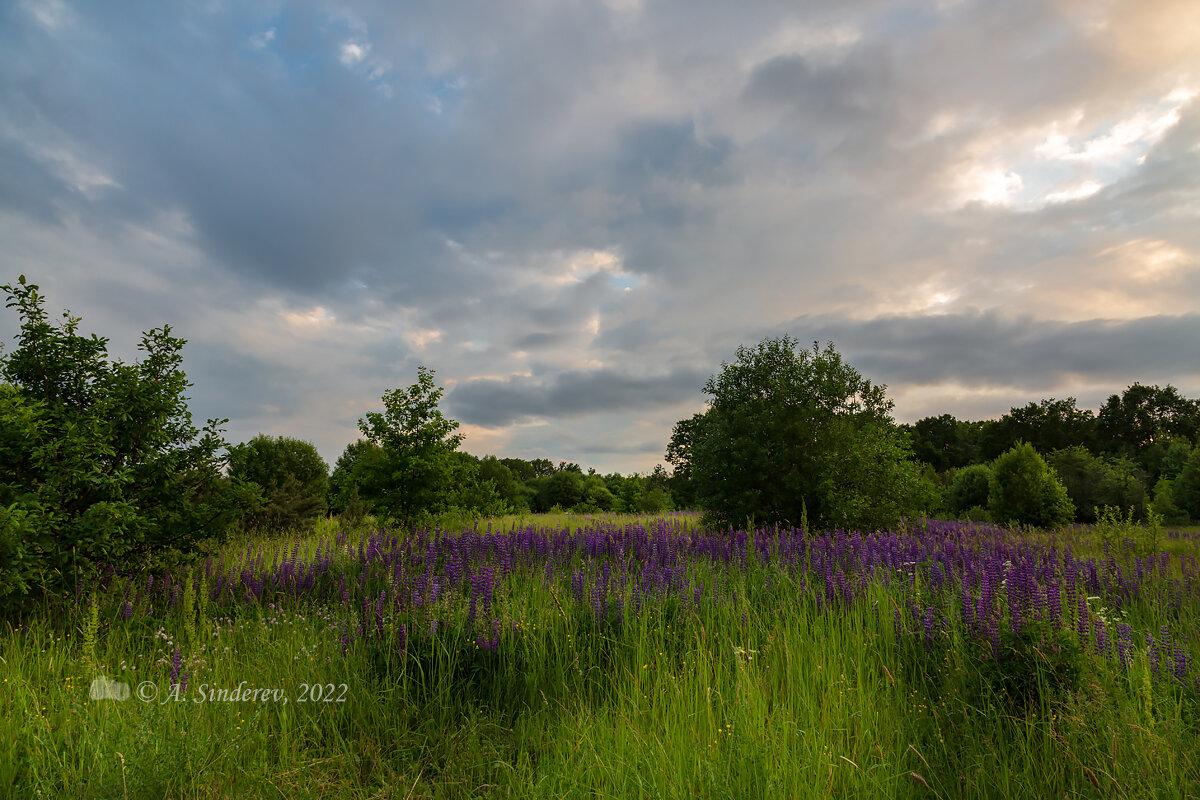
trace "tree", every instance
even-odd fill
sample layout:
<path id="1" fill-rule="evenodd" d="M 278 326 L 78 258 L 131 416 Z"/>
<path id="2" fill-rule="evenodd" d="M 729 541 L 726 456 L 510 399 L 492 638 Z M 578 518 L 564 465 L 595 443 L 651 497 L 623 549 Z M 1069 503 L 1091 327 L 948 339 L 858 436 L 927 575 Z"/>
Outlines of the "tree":
<path id="1" fill-rule="evenodd" d="M 711 524 L 742 525 L 750 518 L 759 523 L 799 525 L 805 514 L 816 526 L 879 527 L 896 522 L 901 515 L 919 512 L 920 471 L 905 440 L 891 419 L 892 403 L 885 398 L 885 387 L 874 385 L 842 360 L 831 343 L 822 351 L 815 342 L 811 350 L 800 349 L 798 340 L 788 336 L 765 339 L 754 348 L 739 347 L 735 363 L 723 363 L 720 373 L 710 378 L 703 389 L 710 397 L 706 411 L 676 425 L 668 451 L 668 460 L 691 476 L 696 495 Z"/>
<path id="2" fill-rule="evenodd" d="M 1029 443 L 1018 443 L 993 461 L 989 493 L 989 511 L 994 522 L 1027 524 L 1042 527 L 1053 527 L 1070 522 L 1074 517 L 1075 510 L 1065 488 L 1052 469 Z"/>
<path id="3" fill-rule="evenodd" d="M 359 422 L 361 433 L 379 450 L 362 453 L 356 461 L 354 472 L 364 497 L 375 509 L 404 524 L 412 524 L 424 513 L 436 514 L 446 508 L 457 464 L 452 455 L 464 437 L 454 433 L 459 423 L 444 416 L 438 406 L 444 390 L 434 385 L 434 371 L 422 366 L 418 370 L 418 381 L 405 390 L 395 389 L 383 394 L 384 412 L 368 412 Z"/>
<path id="4" fill-rule="evenodd" d="M 489 454 L 479 461 L 478 477 L 480 481 L 491 481 L 499 497 L 515 511 L 528 511 L 528 504 L 523 491 L 522 483 L 506 463 L 507 459 L 501 460 Z"/>
<path id="5" fill-rule="evenodd" d="M 931 465 L 939 472 L 966 466 L 978 460 L 979 440 L 982 423 L 960 421 L 948 413 L 937 417 L 925 417 L 911 426 L 901 426 L 910 436 L 915 458 Z"/>
<path id="6" fill-rule="evenodd" d="M 1140 471 L 1134 463 L 1125 458 L 1104 458 L 1093 455 L 1080 445 L 1053 451 L 1045 459 L 1059 477 L 1076 509 L 1076 519 L 1088 524 L 1096 522 L 1099 510 L 1109 507 L 1131 510 L 1137 518 L 1143 514 L 1146 503 L 1146 491 Z"/>
<path id="7" fill-rule="evenodd" d="M 360 439 L 355 442 L 348 444 L 337 461 L 329 479 L 328 488 L 328 504 L 331 511 L 340 515 L 347 509 L 352 493 L 365 508 L 366 502 L 361 496 L 363 490 L 358 485 L 364 478 L 364 470 L 354 471 L 360 459 L 369 460 L 375 457 L 378 446 L 364 439 Z"/>
<path id="8" fill-rule="evenodd" d="M 1200 400 L 1192 400 L 1182 396 L 1175 387 L 1169 385 L 1165 388 L 1134 383 L 1120 395 L 1111 395 L 1101 409 L 1097 419 L 1097 429 L 1102 450 L 1135 458 L 1153 444 L 1170 439 L 1178 441 L 1194 441 L 1200 431 Z"/>
<path id="9" fill-rule="evenodd" d="M 544 480 L 540 487 L 538 500 L 542 510 L 548 510 L 556 505 L 564 510 L 573 508 L 583 500 L 585 491 L 584 477 L 581 471 L 569 469 L 560 469 Z"/>
<path id="10" fill-rule="evenodd" d="M 954 475 L 951 486 L 949 504 L 951 513 L 957 518 L 969 510 L 975 508 L 986 508 L 988 504 L 991 476 L 991 468 L 986 464 L 974 464 L 957 471 Z"/>
<path id="11" fill-rule="evenodd" d="M 254 502 L 254 491 L 222 475 L 220 420 L 211 420 L 199 431 L 193 425 L 184 392 L 191 386 L 181 368 L 184 340 L 172 337 L 168 325 L 142 334 L 142 359 L 132 364 L 107 361 L 107 339 L 77 334 L 80 319 L 65 312 L 58 326 L 49 323 L 38 287 L 21 276 L 17 284 L 2 286 L 23 320 L 16 350 L 0 357 L 0 610 L 15 610 L 33 595 L 70 588 L 93 567 L 106 564 L 125 571 L 182 561 L 222 541 L 239 515 Z"/>
<path id="12" fill-rule="evenodd" d="M 230 476 L 238 480 L 257 485 L 263 493 L 264 506 L 248 513 L 243 520 L 244 525 L 278 530 L 296 527 L 310 527 L 315 519 L 327 511 L 328 467 L 313 444 L 295 438 L 260 435 L 249 441 L 230 448 L 228 459 Z"/>
<path id="13" fill-rule="evenodd" d="M 991 460 L 1021 441 L 1029 442 L 1039 453 L 1075 446 L 1094 447 L 1096 421 L 1090 410 L 1077 408 L 1075 397 L 1064 400 L 1045 399 L 1038 403 L 1030 403 L 1023 407 L 1015 407 L 999 419 L 984 424 L 980 441 L 980 453 L 985 460 Z"/>
<path id="14" fill-rule="evenodd" d="M 1194 521 L 1200 521 L 1200 446 L 1194 448 L 1179 474 L 1173 481 L 1171 496 L 1176 507 Z"/>

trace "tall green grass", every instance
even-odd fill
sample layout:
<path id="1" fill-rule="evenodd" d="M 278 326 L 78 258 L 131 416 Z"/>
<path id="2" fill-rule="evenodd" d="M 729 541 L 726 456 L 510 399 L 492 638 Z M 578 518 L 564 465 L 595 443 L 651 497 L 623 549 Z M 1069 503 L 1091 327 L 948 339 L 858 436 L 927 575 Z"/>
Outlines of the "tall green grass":
<path id="1" fill-rule="evenodd" d="M 496 652 L 480 647 L 461 618 L 434 637 L 412 630 L 403 649 L 394 625 L 384 637 L 365 638 L 343 655 L 339 638 L 343 610 L 302 603 L 214 608 L 196 597 L 192 622 L 176 606 L 167 615 L 121 620 L 116 593 L 44 610 L 0 635 L 0 797 L 61 798 L 725 797 L 1200 797 L 1200 718 L 1194 697 L 1150 678 L 1143 648 L 1125 673 L 1086 653 L 1076 654 L 1083 678 L 1068 690 L 1056 691 L 1049 658 L 1009 664 L 1036 687 L 1026 704 L 1007 696 L 991 660 L 956 626 L 931 647 L 893 627 L 892 609 L 904 602 L 897 585 L 875 584 L 850 607 L 829 614 L 781 570 L 751 561 L 746 571 L 730 573 L 741 602 L 690 607 L 673 600 L 650 604 L 619 626 L 599 625 L 560 588 L 550 592 L 536 574 L 514 573 L 495 610 L 510 634 Z M 1151 602 L 1130 606 L 1126 617 L 1139 631 L 1167 624 L 1196 632 L 1200 609 L 1193 600 L 1173 619 Z M 153 684 L 154 699 L 90 700 L 91 683 L 102 675 L 130 685 Z M 196 702 L 198 691 L 238 688 L 281 690 L 289 702 Z M 176 646 L 183 652 L 189 687 L 171 699 L 171 658 Z M 1079 547 L 1100 551 L 1098 538 L 1080 530 Z M 298 702 L 314 686 L 321 686 L 321 702 Z M 692 577 L 711 583 L 716 571 L 703 567 Z M 521 521 L 492 520 L 497 531 Z"/>

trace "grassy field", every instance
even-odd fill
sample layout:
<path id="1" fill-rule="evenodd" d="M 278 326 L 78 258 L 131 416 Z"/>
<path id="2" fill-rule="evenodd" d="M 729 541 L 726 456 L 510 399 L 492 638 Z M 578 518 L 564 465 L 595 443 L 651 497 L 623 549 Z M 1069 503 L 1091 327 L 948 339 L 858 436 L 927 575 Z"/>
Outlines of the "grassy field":
<path id="1" fill-rule="evenodd" d="M 509 518 L 446 531 L 341 531 L 331 522 L 304 537 L 246 538 L 184 575 L 99 575 L 82 583 L 74 600 L 9 626 L 0 638 L 0 796 L 25 798 L 786 797 L 1200 797 L 1200 529 L 1154 534 L 1134 527 L 1022 533 L 980 524 L 924 522 L 872 536 L 768 531 L 707 533 L 692 514 L 654 519 L 572 516 Z"/>

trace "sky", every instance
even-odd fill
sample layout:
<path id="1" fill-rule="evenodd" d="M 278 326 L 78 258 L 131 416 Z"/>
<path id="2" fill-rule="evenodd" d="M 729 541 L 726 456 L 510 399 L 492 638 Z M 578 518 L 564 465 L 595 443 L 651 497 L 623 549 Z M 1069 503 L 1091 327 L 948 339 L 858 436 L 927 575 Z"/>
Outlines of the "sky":
<path id="1" fill-rule="evenodd" d="M 231 443 L 263 433 L 311 440 L 331 467 L 386 391 L 415 383 L 419 364 L 435 369 L 446 415 L 460 422 L 467 452 L 576 462 L 606 472 L 647 472 L 662 461 L 674 423 L 705 408 L 704 382 L 742 346 L 787 333 L 804 342 L 828 341 L 867 378 L 886 385 L 900 423 L 942 413 L 982 420 L 1039 399 L 1072 397 L 1092 409 L 1133 382 L 1169 384 L 1200 397 L 1200 7 L 1195 0 L 998 0 L 753 2 L 586 0 L 134 3 L 0 0 L 0 284 L 24 274 L 41 288 L 52 316 L 65 308 L 84 319 L 80 330 L 108 337 L 111 357 L 135 360 L 140 333 L 167 323 L 181 339 L 194 419 L 224 418 Z M 20 322 L 12 309 L 0 312 L 0 335 L 10 348 Z"/>

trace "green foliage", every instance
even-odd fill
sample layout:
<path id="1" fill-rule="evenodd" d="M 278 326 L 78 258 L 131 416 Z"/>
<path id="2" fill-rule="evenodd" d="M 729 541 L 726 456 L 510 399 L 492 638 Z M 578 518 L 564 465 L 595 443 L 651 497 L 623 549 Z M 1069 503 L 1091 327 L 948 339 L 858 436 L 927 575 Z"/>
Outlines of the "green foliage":
<path id="1" fill-rule="evenodd" d="M 539 487 L 539 505 L 543 508 L 549 508 L 556 505 L 566 509 L 574 508 L 583 501 L 585 488 L 583 474 L 572 470 L 559 470 L 541 483 Z"/>
<path id="2" fill-rule="evenodd" d="M 1053 450 L 1076 446 L 1092 447 L 1095 437 L 1095 418 L 1090 410 L 1076 408 L 1076 398 L 1061 400 L 1050 399 L 1013 409 L 998 420 L 984 424 L 980 439 L 980 451 L 982 458 L 991 461 L 1020 441 L 1029 442 L 1038 452 L 1049 452 Z"/>
<path id="3" fill-rule="evenodd" d="M 1090 524 L 1097 520 L 1096 509 L 1108 506 L 1132 510 L 1138 518 L 1145 512 L 1146 494 L 1140 469 L 1127 458 L 1096 457 L 1080 445 L 1051 452 L 1045 459 L 1057 473 L 1076 509 L 1078 521 Z"/>
<path id="4" fill-rule="evenodd" d="M 1172 479 L 1178 476 L 1193 453 L 1193 447 L 1186 441 L 1170 441 L 1163 448 L 1163 455 L 1156 464 L 1159 476 Z"/>
<path id="5" fill-rule="evenodd" d="M 1144 386 L 1135 382 L 1120 395 L 1111 395 L 1101 409 L 1097 418 L 1097 429 L 1101 449 L 1135 458 L 1156 444 L 1169 440 L 1194 441 L 1200 432 L 1200 400 L 1191 400 L 1181 395 L 1175 387 Z"/>
<path id="6" fill-rule="evenodd" d="M 522 482 L 510 467 L 503 461 L 489 454 L 479 461 L 478 477 L 480 481 L 490 481 L 500 499 L 514 511 L 528 510 L 528 504 L 523 489 Z"/>
<path id="7" fill-rule="evenodd" d="M 703 389 L 711 397 L 707 411 L 677 424 L 666 456 L 677 472 L 688 476 L 698 501 L 715 525 L 740 524 L 749 517 L 766 524 L 798 524 L 804 507 L 816 526 L 872 529 L 920 512 L 920 472 L 904 437 L 894 425 L 884 387 L 872 384 L 842 360 L 831 344 L 822 351 L 815 342 L 811 351 L 798 348 L 799 341 L 787 336 L 762 341 L 754 348 L 739 347 L 735 363 L 725 364 Z"/>
<path id="8" fill-rule="evenodd" d="M 960 520 L 971 522 L 993 522 L 992 516 L 986 506 L 974 505 L 963 510 L 957 515 Z"/>
<path id="9" fill-rule="evenodd" d="M 312 443 L 288 437 L 273 437 L 259 434 L 251 441 L 229 448 L 229 475 L 236 480 L 257 485 L 264 496 L 264 506 L 248 513 L 242 521 L 246 526 L 277 530 L 308 527 L 327 510 L 328 468 Z"/>
<path id="10" fill-rule="evenodd" d="M 1066 524 L 1074 518 L 1075 509 L 1063 485 L 1053 470 L 1029 443 L 1019 443 L 993 461 L 989 493 L 989 509 L 994 521 L 1004 524 L 1016 523 L 1048 528 Z"/>
<path id="11" fill-rule="evenodd" d="M 948 413 L 937 417 L 926 417 L 911 426 L 901 426 L 909 433 L 915 458 L 930 465 L 938 472 L 964 467 L 978 460 L 980 434 L 983 424 L 961 421 Z"/>
<path id="12" fill-rule="evenodd" d="M 404 524 L 413 523 L 423 513 L 439 514 L 448 507 L 449 494 L 446 489 L 454 484 L 458 462 L 452 457 L 464 437 L 454 433 L 459 423 L 444 417 L 438 406 L 444 390 L 434 385 L 434 370 L 418 366 L 418 381 L 405 390 L 395 389 L 383 394 L 384 412 L 369 412 L 359 422 L 360 429 L 374 448 L 358 454 L 352 472 L 352 482 L 359 484 L 361 493 L 375 511 Z"/>
<path id="13" fill-rule="evenodd" d="M 107 339 L 77 334 L 80 319 L 65 313 L 57 327 L 47 320 L 42 295 L 22 276 L 17 284 L 2 286 L 22 319 L 18 348 L 0 358 L 0 555 L 0 611 L 17 609 L 33 594 L 73 588 L 78 578 L 99 563 L 130 568 L 181 561 L 224 538 L 239 514 L 253 502 L 254 491 L 222 476 L 218 451 L 225 447 L 217 427 L 226 420 L 210 420 L 201 431 L 193 427 L 184 394 L 190 384 L 181 368 L 183 339 L 173 338 L 167 325 L 143 334 L 140 347 L 145 357 L 133 364 L 107 361 Z"/>
<path id="14" fill-rule="evenodd" d="M 1181 525 L 1188 523 L 1188 514 L 1177 506 L 1174 501 L 1174 480 L 1162 476 L 1155 485 L 1150 509 L 1161 518 L 1164 524 L 1173 525 Z"/>
<path id="15" fill-rule="evenodd" d="M 328 482 L 328 507 L 331 512 L 341 514 L 346 508 L 352 493 L 356 496 L 358 502 L 364 504 L 364 513 L 369 510 L 359 494 L 358 483 L 362 476 L 361 473 L 355 474 L 355 467 L 360 457 L 369 452 L 378 450 L 378 446 L 364 439 L 360 439 L 355 442 L 348 444 L 337 461 Z"/>
<path id="16" fill-rule="evenodd" d="M 951 484 L 949 510 L 956 517 L 961 516 L 968 509 L 987 506 L 990 488 L 991 468 L 986 464 L 975 464 L 957 471 Z"/>
<path id="17" fill-rule="evenodd" d="M 1172 497 L 1175 505 L 1192 520 L 1200 521 L 1200 447 L 1195 447 L 1177 477 L 1173 480 Z"/>
<path id="18" fill-rule="evenodd" d="M 1106 551 L 1113 554 L 1124 553 L 1143 559 L 1161 552 L 1163 518 L 1152 509 L 1148 513 L 1145 525 L 1137 524 L 1132 509 L 1124 513 L 1118 508 L 1107 506 L 1098 511 L 1094 531 L 1105 544 Z"/>
<path id="19" fill-rule="evenodd" d="M 990 657 L 980 663 L 980 675 L 986 697 L 1008 711 L 1022 713 L 1061 700 L 1079 689 L 1088 665 L 1087 658 L 1075 637 L 1061 628 L 1052 628 L 1041 622 L 1030 622 L 1018 636 L 1006 627 L 1001 634 L 1000 645 Z"/>

